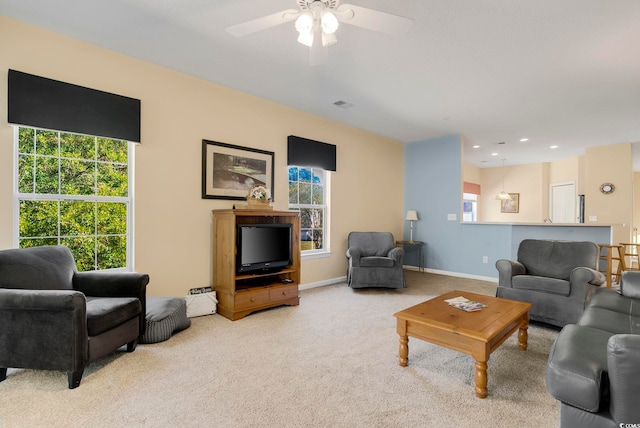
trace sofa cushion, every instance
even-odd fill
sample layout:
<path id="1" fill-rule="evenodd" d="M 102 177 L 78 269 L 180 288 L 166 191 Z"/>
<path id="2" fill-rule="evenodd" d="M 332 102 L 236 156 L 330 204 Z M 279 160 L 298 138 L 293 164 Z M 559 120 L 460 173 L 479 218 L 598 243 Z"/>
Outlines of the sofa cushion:
<path id="1" fill-rule="evenodd" d="M 549 393 L 557 399 L 572 406 L 591 412 L 599 412 L 601 401 L 609 396 L 608 386 L 609 384 L 606 371 L 607 365 L 607 345 L 609 338 L 614 334 L 606 331 L 584 326 L 569 324 L 562 329 L 552 347 L 549 356 L 546 374 L 546 382 Z"/>
<path id="2" fill-rule="evenodd" d="M 371 257 L 362 257 L 360 260 L 360 267 L 394 267 L 394 260 L 390 258 L 386 257 L 380 257 L 375 256 Z"/>
<path id="3" fill-rule="evenodd" d="M 586 241 L 563 241 L 545 240 L 525 239 L 520 244 L 518 250 L 518 261 L 526 267 L 527 273 L 531 275 L 548 277 L 569 280 L 572 270 L 577 267 L 588 267 L 596 270 L 599 257 L 599 252 L 598 247 L 595 243 Z"/>
<path id="4" fill-rule="evenodd" d="M 604 308 L 590 306 L 585 309 L 578 323 L 578 325 L 600 329 L 615 334 L 640 334 L 640 317 Z"/>
<path id="5" fill-rule="evenodd" d="M 512 287 L 516 289 L 522 289 L 543 292 L 557 294 L 564 296 L 568 296 L 570 293 L 570 282 L 566 280 L 528 275 L 517 275 L 512 278 Z"/>
<path id="6" fill-rule="evenodd" d="M 139 315 L 142 311 L 142 306 L 139 299 L 130 297 L 116 298 L 87 297 L 87 326 L 89 336 L 96 336 L 121 324 Z"/>

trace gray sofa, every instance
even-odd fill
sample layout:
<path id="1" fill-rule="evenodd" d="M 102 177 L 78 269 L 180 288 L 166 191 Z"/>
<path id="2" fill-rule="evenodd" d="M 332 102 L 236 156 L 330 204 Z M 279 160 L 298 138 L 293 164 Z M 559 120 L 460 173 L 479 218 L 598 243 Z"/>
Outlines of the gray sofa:
<path id="1" fill-rule="evenodd" d="M 145 317 L 146 287 L 149 281 L 148 275 L 130 272 L 109 272 L 103 271 L 77 272 L 73 255 L 66 246 L 45 246 L 32 248 L 0 250 L 0 381 L 6 380 L 7 368 L 22 368 L 67 371 L 69 388 L 76 388 L 80 383 L 84 369 L 91 362 L 127 344 L 127 351 L 132 352 L 145 331 Z"/>
<path id="2" fill-rule="evenodd" d="M 568 325 L 562 329 L 552 347 L 548 360 L 546 375 L 546 386 L 550 394 L 561 402 L 561 428 L 595 428 L 640 427 L 640 271 L 625 271 L 622 275 L 620 292 L 604 288 L 597 290 L 577 323 Z"/>
<path id="3" fill-rule="evenodd" d="M 496 297 L 528 302 L 533 304 L 530 314 L 530 319 L 560 327 L 577 322 L 591 296 L 606 280 L 604 275 L 598 271 L 599 251 L 597 244 L 586 241 L 565 241 L 526 239 L 519 244 L 517 261 L 503 259 L 496 261 L 496 267 L 499 273 L 499 280 Z"/>
<path id="4" fill-rule="evenodd" d="M 375 287 L 394 288 L 402 288 L 406 287 L 403 268 L 404 248 L 395 247 L 393 235 L 388 232 L 351 232 L 348 236 L 348 248 L 346 255 L 348 262 L 347 283 L 353 288 Z"/>

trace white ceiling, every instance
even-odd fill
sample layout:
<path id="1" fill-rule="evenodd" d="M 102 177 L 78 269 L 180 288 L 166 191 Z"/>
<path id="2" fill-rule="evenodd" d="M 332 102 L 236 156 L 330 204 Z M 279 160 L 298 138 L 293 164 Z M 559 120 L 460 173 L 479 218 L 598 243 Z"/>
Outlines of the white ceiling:
<path id="1" fill-rule="evenodd" d="M 307 48 L 296 42 L 297 34 L 291 22 L 237 39 L 224 31 L 227 27 L 297 6 L 295 0 L 0 0 L 0 13 L 48 29 L 368 131 L 407 143 L 452 134 L 464 134 L 466 161 L 481 168 L 505 165 L 550 161 L 584 154 L 585 147 L 640 142 L 640 0 L 348 0 L 357 5 L 411 18 L 415 21 L 406 36 L 398 38 L 343 24 L 337 31 L 338 43 L 329 48 L 329 60 L 325 65 L 310 67 Z M 332 104 L 340 99 L 354 105 L 345 110 Z"/>

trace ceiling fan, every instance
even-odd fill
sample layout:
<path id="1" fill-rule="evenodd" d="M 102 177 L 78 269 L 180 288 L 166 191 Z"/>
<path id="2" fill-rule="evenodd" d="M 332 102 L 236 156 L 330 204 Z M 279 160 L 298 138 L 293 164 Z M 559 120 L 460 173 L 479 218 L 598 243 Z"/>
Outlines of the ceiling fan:
<path id="1" fill-rule="evenodd" d="M 400 36 L 407 33 L 413 21 L 412 19 L 350 4 L 339 4 L 341 0 L 295 0 L 299 9 L 289 9 L 229 27 L 225 30 L 234 36 L 240 37 L 295 20 L 295 27 L 299 34 L 297 41 L 310 48 L 310 65 L 319 65 L 325 63 L 328 58 L 328 47 L 337 42 L 336 33 L 340 23 L 348 24 L 394 36 Z"/>

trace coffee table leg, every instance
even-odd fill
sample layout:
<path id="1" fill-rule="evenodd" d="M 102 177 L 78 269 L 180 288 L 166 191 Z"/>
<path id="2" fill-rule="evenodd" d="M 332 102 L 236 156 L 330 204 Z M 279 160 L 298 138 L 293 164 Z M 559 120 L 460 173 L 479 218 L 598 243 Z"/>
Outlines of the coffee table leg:
<path id="1" fill-rule="evenodd" d="M 528 321 L 526 318 L 521 325 L 519 329 L 518 337 L 519 347 L 523 351 L 527 349 L 528 343 Z"/>
<path id="2" fill-rule="evenodd" d="M 399 351 L 399 365 L 405 368 L 408 364 L 408 336 L 404 335 L 406 336 L 400 336 Z"/>
<path id="3" fill-rule="evenodd" d="M 487 363 L 482 361 L 475 361 L 475 393 L 478 398 L 485 398 L 487 395 Z"/>

